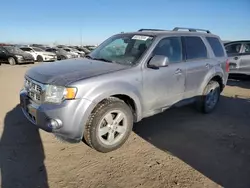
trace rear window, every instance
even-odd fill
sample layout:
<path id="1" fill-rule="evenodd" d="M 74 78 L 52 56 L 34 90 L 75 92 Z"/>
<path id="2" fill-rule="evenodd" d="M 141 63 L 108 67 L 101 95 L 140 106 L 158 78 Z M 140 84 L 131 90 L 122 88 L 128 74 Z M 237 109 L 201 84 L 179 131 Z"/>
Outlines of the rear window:
<path id="1" fill-rule="evenodd" d="M 204 43 L 200 37 L 190 36 L 186 36 L 188 37 L 184 37 L 185 41 L 185 47 L 187 60 L 200 59 L 208 58 L 207 57 L 207 51 L 206 47 Z"/>
<path id="2" fill-rule="evenodd" d="M 219 38 L 211 37 L 206 37 L 206 38 L 210 45 L 213 51 L 215 56 L 218 57 L 223 57 L 225 56 L 223 48 L 219 40 L 217 39 Z"/>

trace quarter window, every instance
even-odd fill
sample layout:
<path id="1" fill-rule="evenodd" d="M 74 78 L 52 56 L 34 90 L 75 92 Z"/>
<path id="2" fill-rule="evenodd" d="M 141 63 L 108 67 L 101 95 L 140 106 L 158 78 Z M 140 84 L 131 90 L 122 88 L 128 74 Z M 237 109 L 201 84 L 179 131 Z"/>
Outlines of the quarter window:
<path id="1" fill-rule="evenodd" d="M 180 62 L 183 60 L 182 53 L 182 45 L 181 38 L 179 37 L 168 37 L 163 39 L 158 43 L 153 52 L 153 55 L 162 55 L 168 57 L 170 63 L 175 63 Z"/>
<path id="2" fill-rule="evenodd" d="M 207 57 L 207 51 L 206 47 L 204 43 L 200 37 L 190 36 L 186 36 L 188 37 L 184 37 L 185 41 L 185 45 L 186 55 L 187 60 L 200 59 L 208 58 Z"/>
<path id="3" fill-rule="evenodd" d="M 226 52 L 229 54 L 235 54 L 240 53 L 241 47 L 241 43 L 233 43 L 235 44 L 230 44 L 225 46 Z"/>
<path id="4" fill-rule="evenodd" d="M 213 51 L 215 56 L 218 57 L 224 57 L 225 53 L 224 55 L 224 52 L 223 48 L 219 40 L 217 39 L 219 38 L 211 37 L 206 37 L 206 38 L 210 45 Z"/>

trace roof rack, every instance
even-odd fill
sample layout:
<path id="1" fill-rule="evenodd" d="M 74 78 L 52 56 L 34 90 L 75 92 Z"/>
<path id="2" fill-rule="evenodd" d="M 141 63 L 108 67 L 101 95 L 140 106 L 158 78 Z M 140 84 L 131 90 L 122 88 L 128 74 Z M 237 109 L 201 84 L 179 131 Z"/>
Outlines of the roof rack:
<path id="1" fill-rule="evenodd" d="M 139 29 L 138 32 L 145 31 L 166 31 L 168 30 L 158 29 Z"/>
<path id="2" fill-rule="evenodd" d="M 178 31 L 182 29 L 187 30 L 189 30 L 189 32 L 193 32 L 202 31 L 208 33 L 212 33 L 208 30 L 202 29 L 190 28 L 180 27 L 176 27 L 172 30 L 174 31 Z"/>

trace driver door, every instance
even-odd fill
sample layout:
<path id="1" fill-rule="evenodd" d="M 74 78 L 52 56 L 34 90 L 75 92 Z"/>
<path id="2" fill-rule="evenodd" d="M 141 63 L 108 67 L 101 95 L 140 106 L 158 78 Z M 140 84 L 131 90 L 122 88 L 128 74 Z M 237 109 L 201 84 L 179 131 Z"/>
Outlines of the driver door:
<path id="1" fill-rule="evenodd" d="M 182 100 L 184 95 L 185 87 L 186 65 L 183 60 L 182 45 L 181 37 L 168 37 L 162 39 L 157 45 L 150 56 L 159 55 L 167 56 L 169 60 L 169 65 L 166 67 L 161 67 L 158 69 L 147 68 L 143 69 L 143 100 L 145 105 L 144 110 L 148 113 L 153 112 L 157 110 L 162 110 L 171 106 Z"/>

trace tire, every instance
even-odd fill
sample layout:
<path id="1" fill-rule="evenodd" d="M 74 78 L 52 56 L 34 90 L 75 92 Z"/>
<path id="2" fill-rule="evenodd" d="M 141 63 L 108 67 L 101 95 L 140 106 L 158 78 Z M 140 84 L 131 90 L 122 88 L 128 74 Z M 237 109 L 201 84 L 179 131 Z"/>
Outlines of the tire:
<path id="1" fill-rule="evenodd" d="M 9 57 L 8 59 L 8 63 L 13 66 L 14 65 L 16 65 L 16 61 L 13 57 Z"/>
<path id="2" fill-rule="evenodd" d="M 67 59 L 65 56 L 60 56 L 60 60 L 63 60 Z"/>
<path id="3" fill-rule="evenodd" d="M 43 57 L 39 55 L 37 57 L 37 62 L 43 62 Z"/>
<path id="4" fill-rule="evenodd" d="M 129 136 L 132 130 L 133 124 L 133 117 L 132 112 L 129 106 L 123 101 L 116 98 L 111 97 L 98 104 L 90 116 L 85 127 L 83 138 L 85 143 L 97 151 L 104 153 L 110 152 L 119 148 L 125 143 Z M 119 113 L 121 121 L 118 120 L 118 124 L 115 120 Z M 122 122 L 122 126 L 120 125 Z"/>
<path id="5" fill-rule="evenodd" d="M 207 114 L 212 112 L 216 108 L 220 98 L 220 86 L 218 82 L 216 81 L 211 80 L 207 85 L 205 88 L 202 96 L 198 98 L 197 103 L 196 101 L 196 106 L 197 110 L 198 110 L 203 113 Z"/>

